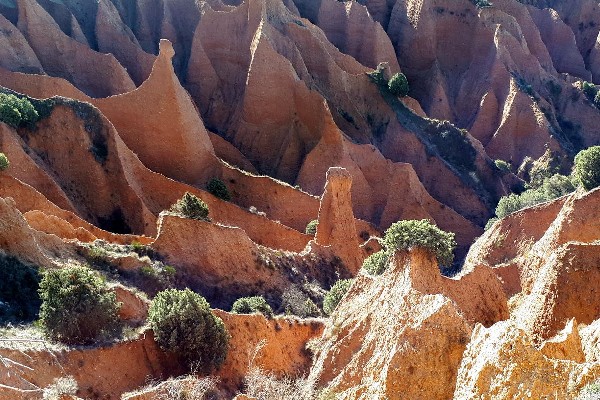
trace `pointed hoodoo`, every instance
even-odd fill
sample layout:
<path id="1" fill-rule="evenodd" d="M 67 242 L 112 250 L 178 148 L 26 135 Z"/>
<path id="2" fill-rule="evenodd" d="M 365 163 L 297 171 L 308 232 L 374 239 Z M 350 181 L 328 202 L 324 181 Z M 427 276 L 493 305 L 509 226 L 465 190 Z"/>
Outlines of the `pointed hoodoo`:
<path id="1" fill-rule="evenodd" d="M 339 167 L 330 167 L 327 173 L 327 180 L 324 193 L 321 198 L 316 236 L 316 244 L 323 246 L 331 246 L 333 250 L 352 274 L 356 274 L 361 266 L 362 260 L 360 246 L 356 230 L 351 197 L 352 176 L 346 169 Z"/>
<path id="2" fill-rule="evenodd" d="M 202 120 L 190 96 L 181 85 L 172 65 L 172 59 L 175 53 L 171 42 L 163 39 L 160 43 L 160 52 L 155 62 L 149 78 L 137 89 L 128 93 L 103 99 L 95 99 L 94 103 L 113 124 L 128 147 L 135 152 L 145 166 L 170 178 L 193 185 L 203 185 L 217 173 L 218 165 L 211 142 Z"/>

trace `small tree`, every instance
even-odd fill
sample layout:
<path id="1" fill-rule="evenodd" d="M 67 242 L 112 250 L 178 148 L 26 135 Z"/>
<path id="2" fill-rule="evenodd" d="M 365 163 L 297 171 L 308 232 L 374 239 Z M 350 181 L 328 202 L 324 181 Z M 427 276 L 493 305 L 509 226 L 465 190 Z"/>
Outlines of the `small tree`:
<path id="1" fill-rule="evenodd" d="M 116 295 L 96 272 L 84 267 L 78 266 L 61 269 L 48 270 L 41 281 L 39 291 L 42 302 L 40 310 L 40 320 L 43 331 L 49 338 L 69 344 L 85 344 L 90 343 L 112 331 L 117 327 L 119 304 L 116 300 Z"/>
<path id="2" fill-rule="evenodd" d="M 337 306 L 352 284 L 353 280 L 351 279 L 343 279 L 336 282 L 325 296 L 323 304 L 323 310 L 326 315 L 331 315 Z"/>
<path id="3" fill-rule="evenodd" d="M 0 171 L 2 171 L 7 170 L 10 165 L 9 159 L 8 158 L 4 153 L 0 153 Z"/>
<path id="4" fill-rule="evenodd" d="M 409 86 L 408 81 L 405 75 L 401 73 L 395 73 L 390 79 L 388 83 L 388 88 L 390 92 L 394 95 L 400 97 L 404 97 L 408 95 L 409 90 Z"/>
<path id="5" fill-rule="evenodd" d="M 216 178 L 212 178 L 209 182 L 207 186 L 207 191 L 216 197 L 221 199 L 225 201 L 231 201 L 231 196 L 227 187 L 223 181 Z"/>
<path id="6" fill-rule="evenodd" d="M 454 233 L 449 233 L 442 230 L 424 218 L 423 220 L 406 220 L 397 222 L 391 225 L 385 233 L 384 244 L 388 251 L 392 251 L 398 249 L 408 249 L 416 246 L 425 248 L 435 255 L 439 263 L 444 266 L 449 266 L 453 263 L 454 256 L 453 252 L 456 245 Z"/>
<path id="7" fill-rule="evenodd" d="M 180 199 L 172 206 L 170 211 L 178 214 L 186 218 L 209 221 L 208 215 L 209 213 L 209 209 L 206 203 L 204 202 L 196 196 L 188 192 L 187 191 L 181 199 Z"/>
<path id="8" fill-rule="evenodd" d="M 600 186 L 600 146 L 593 146 L 578 153 L 575 158 L 575 175 L 584 189 L 591 190 L 599 186 Z"/>
<path id="9" fill-rule="evenodd" d="M 5 123 L 15 128 L 25 125 L 35 123 L 39 117 L 39 116 L 35 108 L 27 98 L 20 98 L 12 94 L 0 93 L 0 121 Z"/>
<path id="10" fill-rule="evenodd" d="M 365 271 L 371 275 L 379 275 L 383 273 L 386 269 L 389 258 L 389 254 L 386 250 L 381 250 L 372 254 L 365 259 L 362 267 Z"/>
<path id="11" fill-rule="evenodd" d="M 189 289 L 182 290 L 168 289 L 157 294 L 150 305 L 148 315 L 148 321 L 154 332 L 155 339 L 162 349 L 175 353 L 190 367 L 199 367 L 202 371 L 207 373 L 220 366 L 224 362 L 227 355 L 229 336 L 222 320 L 211 312 L 210 307 L 205 298 Z"/>
<path id="12" fill-rule="evenodd" d="M 254 296 L 252 297 L 243 297 L 236 300 L 232 306 L 231 312 L 237 314 L 244 314 L 261 313 L 268 317 L 273 317 L 273 312 L 270 306 L 262 296 Z"/>
<path id="13" fill-rule="evenodd" d="M 306 225 L 305 232 L 308 235 L 314 236 L 316 233 L 318 224 L 318 220 L 312 220 Z"/>

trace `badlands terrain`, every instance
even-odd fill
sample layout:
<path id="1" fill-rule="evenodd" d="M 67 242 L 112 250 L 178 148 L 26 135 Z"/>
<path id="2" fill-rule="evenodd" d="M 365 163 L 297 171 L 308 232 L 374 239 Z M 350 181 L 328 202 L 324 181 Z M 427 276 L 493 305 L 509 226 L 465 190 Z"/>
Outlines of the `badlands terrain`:
<path id="1" fill-rule="evenodd" d="M 600 8 L 597 0 L 131 0 L 0 0 L 0 99 L 16 98 L 32 106 L 32 118 L 9 122 L 0 111 L 0 151 L 10 163 L 0 170 L 0 278 L 9 283 L 15 268 L 29 268 L 41 274 L 83 265 L 101 275 L 119 303 L 120 335 L 79 345 L 50 339 L 36 320 L 39 304 L 0 283 L 0 399 L 471 399 L 600 399 L 600 189 L 580 188 L 571 174 L 577 153 L 600 143 Z M 158 342 L 147 315 L 157 292 L 188 288 L 204 297 L 229 336 L 226 356 L 214 369 L 192 368 Z M 421 246 L 382 250 L 382 240 L 393 223 L 423 219 L 456 236 L 455 261 L 442 266 L 434 253 Z M 186 196 L 200 199 L 209 208 L 208 218 L 189 219 L 171 207 Z M 272 312 L 250 313 L 229 312 L 237 299 L 262 295 Z M 397 97 L 386 83 L 400 73 L 408 79 L 408 96 Z M 385 269 L 376 274 L 362 266 L 372 254 L 386 254 Z M 15 304 L 32 303 L 35 311 L 17 318 L 2 314 Z M 507 210 L 505 205 L 523 191 L 538 200 Z M 327 301 L 337 281 L 348 279 L 332 310 Z"/>

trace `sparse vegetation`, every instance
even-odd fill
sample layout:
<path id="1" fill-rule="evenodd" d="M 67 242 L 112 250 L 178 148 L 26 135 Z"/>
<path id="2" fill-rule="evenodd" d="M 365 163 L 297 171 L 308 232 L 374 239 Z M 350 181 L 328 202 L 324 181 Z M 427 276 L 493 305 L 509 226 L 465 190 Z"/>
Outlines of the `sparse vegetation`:
<path id="1" fill-rule="evenodd" d="M 119 305 L 114 292 L 110 290 L 103 278 L 91 269 L 81 266 L 62 268 L 47 271 L 41 281 L 39 291 L 42 302 L 40 310 L 40 323 L 45 335 L 54 340 L 69 344 L 88 344 L 114 331 L 117 326 Z"/>
<path id="2" fill-rule="evenodd" d="M 371 275 L 379 275 L 383 273 L 387 267 L 387 264 L 389 260 L 389 253 L 385 250 L 381 250 L 375 253 L 374 253 L 369 256 L 364 260 L 362 268 Z"/>
<path id="3" fill-rule="evenodd" d="M 206 203 L 204 202 L 196 196 L 188 192 L 187 191 L 181 199 L 180 199 L 171 207 L 170 211 L 183 217 L 193 219 L 200 220 L 209 221 L 209 209 Z"/>
<path id="4" fill-rule="evenodd" d="M 352 284 L 353 280 L 351 279 L 344 279 L 337 281 L 326 295 L 324 299 L 323 306 L 323 310 L 326 315 L 331 315 L 337 306 Z"/>
<path id="5" fill-rule="evenodd" d="M 4 171 L 9 168 L 10 164 L 8 157 L 3 153 L 0 153 L 0 172 L 3 171 Z"/>
<path id="6" fill-rule="evenodd" d="M 384 244 L 388 251 L 408 249 L 416 246 L 424 248 L 428 250 L 434 255 L 439 263 L 444 266 L 449 266 L 453 263 L 454 257 L 453 251 L 456 246 L 454 234 L 443 231 L 426 219 L 421 220 L 406 220 L 397 222 L 393 224 L 385 231 Z"/>
<path id="7" fill-rule="evenodd" d="M 0 325 L 11 323 L 29 322 L 37 318 L 41 302 L 38 292 L 39 284 L 41 278 L 37 267 L 23 262 L 17 258 L 0 252 Z"/>
<path id="8" fill-rule="evenodd" d="M 0 91 L 0 121 L 6 123 L 6 124 L 15 128 L 35 124 L 39 117 L 38 113 L 30 101 L 24 97 L 18 97 L 13 94 L 1 93 Z"/>
<path id="9" fill-rule="evenodd" d="M 225 201 L 230 201 L 231 197 L 230 193 L 227 187 L 223 181 L 216 178 L 212 178 L 207 185 L 207 189 L 209 193 L 210 193 L 216 197 L 221 199 Z"/>
<path id="10" fill-rule="evenodd" d="M 397 73 L 392 76 L 388 82 L 388 89 L 390 93 L 398 97 L 404 97 L 408 95 L 409 90 L 409 86 L 408 81 L 406 77 L 403 73 Z"/>
<path id="11" fill-rule="evenodd" d="M 305 232 L 308 235 L 314 236 L 316 233 L 318 224 L 318 220 L 312 220 L 306 225 Z"/>
<path id="12" fill-rule="evenodd" d="M 468 131 L 459 129 L 448 121 L 428 120 L 428 123 L 423 132 L 442 158 L 451 165 L 463 172 L 471 172 L 475 171 L 475 166 L 476 152 L 468 137 Z"/>
<path id="13" fill-rule="evenodd" d="M 593 146 L 578 153 L 575 158 L 575 163 L 574 172 L 575 176 L 585 190 L 591 190 L 599 186 L 600 186 L 600 146 Z"/>
<path id="14" fill-rule="evenodd" d="M 251 297 L 243 297 L 236 300 L 232 306 L 231 312 L 238 314 L 244 314 L 261 313 L 268 317 L 273 317 L 273 312 L 270 306 L 262 296 L 253 296 Z"/>
<path id="15" fill-rule="evenodd" d="M 229 337 L 223 321 L 212 313 L 209 305 L 205 298 L 189 289 L 182 290 L 168 289 L 158 293 L 150 305 L 148 315 L 148 321 L 154 332 L 155 339 L 162 349 L 176 353 L 189 367 L 196 367 L 201 371 L 207 373 L 220 366 L 224 361 L 227 354 Z"/>

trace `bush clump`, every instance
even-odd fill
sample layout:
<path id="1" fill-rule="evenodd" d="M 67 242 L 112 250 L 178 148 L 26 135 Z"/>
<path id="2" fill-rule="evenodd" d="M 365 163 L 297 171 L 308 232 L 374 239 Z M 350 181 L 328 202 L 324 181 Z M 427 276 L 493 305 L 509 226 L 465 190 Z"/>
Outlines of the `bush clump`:
<path id="1" fill-rule="evenodd" d="M 511 167 L 509 163 L 503 160 L 499 159 L 498 159 L 494 161 L 494 163 L 497 169 L 505 173 L 509 173 L 511 171 Z"/>
<path id="2" fill-rule="evenodd" d="M 326 315 L 331 315 L 339 303 L 350 287 L 353 281 L 352 279 L 343 279 L 336 282 L 325 296 L 323 303 L 323 310 Z"/>
<path id="3" fill-rule="evenodd" d="M 443 266 L 449 266 L 453 263 L 454 257 L 453 251 L 456 246 L 455 237 L 454 233 L 449 233 L 442 230 L 424 218 L 423 220 L 406 220 L 397 222 L 391 225 L 386 231 L 384 239 L 384 245 L 387 251 L 402 250 L 417 246 L 425 248 L 434 254 L 438 262 Z"/>
<path id="4" fill-rule="evenodd" d="M 27 264 L 16 258 L 0 252 L 0 325 L 11 323 L 27 322 L 35 320 L 38 315 L 41 302 L 38 292 L 40 280 L 41 278 L 37 267 Z"/>
<path id="5" fill-rule="evenodd" d="M 162 349 L 175 353 L 190 367 L 198 367 L 200 371 L 207 373 L 221 366 L 225 360 L 228 349 L 229 335 L 222 320 L 211 312 L 209 304 L 204 297 L 188 289 L 182 290 L 168 289 L 157 294 L 150 305 L 148 315 L 148 321 L 154 333 L 155 339 Z"/>
<path id="6" fill-rule="evenodd" d="M 177 201 L 173 206 L 172 204 L 170 211 L 186 218 L 209 221 L 208 214 L 209 216 L 209 209 L 206 203 L 204 202 L 196 196 L 188 192 L 186 192 L 182 198 Z"/>
<path id="7" fill-rule="evenodd" d="M 273 317 L 273 312 L 270 306 L 262 296 L 254 296 L 252 297 L 243 297 L 238 299 L 233 303 L 232 307 L 231 312 L 237 314 L 244 314 L 261 313 L 268 317 Z"/>
<path id="8" fill-rule="evenodd" d="M 39 117 L 38 113 L 30 101 L 26 98 L 20 98 L 12 94 L 0 93 L 0 121 L 5 123 L 14 128 L 16 128 L 27 125 L 32 125 L 37 121 Z"/>
<path id="9" fill-rule="evenodd" d="M 398 97 L 404 97 L 408 95 L 409 90 L 409 86 L 408 81 L 405 75 L 401 73 L 397 73 L 392 76 L 388 82 L 388 89 L 390 93 Z"/>
<path id="10" fill-rule="evenodd" d="M 312 220 L 306 225 L 305 232 L 308 235 L 314 236 L 316 233 L 318 224 L 318 220 Z"/>
<path id="11" fill-rule="evenodd" d="M 223 181 L 216 178 L 212 178 L 207 185 L 207 189 L 209 193 L 210 193 L 216 197 L 225 201 L 230 201 L 231 197 L 230 193 L 227 187 Z"/>
<path id="12" fill-rule="evenodd" d="M 549 178 L 545 179 L 540 187 L 529 189 L 520 194 L 513 193 L 500 199 L 496 209 L 496 217 L 501 218 L 525 208 L 533 206 L 547 201 L 552 200 L 567 194 L 573 192 L 576 188 L 568 177 L 559 174 L 555 174 Z"/>
<path id="13" fill-rule="evenodd" d="M 389 254 L 386 250 L 381 250 L 372 254 L 365 259 L 362 267 L 365 271 L 371 275 L 378 275 L 382 274 L 385 270 L 387 266 L 389 259 Z"/>
<path id="14" fill-rule="evenodd" d="M 120 305 L 116 300 L 116 295 L 107 285 L 103 278 L 93 271 L 86 267 L 77 266 L 47 271 L 40 283 L 39 295 L 42 301 L 40 312 L 40 323 L 45 334 L 52 339 L 69 344 L 88 344 L 114 331 L 118 323 L 118 313 Z"/>
<path id="15" fill-rule="evenodd" d="M 492 3 L 491 3 L 487 0 L 472 0 L 473 4 L 478 8 L 485 8 L 492 7 Z"/>
<path id="16" fill-rule="evenodd" d="M 600 146 L 593 146 L 578 153 L 575 158 L 575 169 L 574 167 L 575 176 L 585 190 L 591 190 L 599 186 L 600 186 Z"/>
<path id="17" fill-rule="evenodd" d="M 10 165 L 9 159 L 8 158 L 4 153 L 0 153 L 0 171 L 2 171 L 7 170 Z"/>

